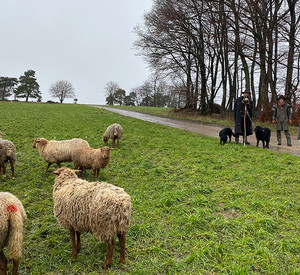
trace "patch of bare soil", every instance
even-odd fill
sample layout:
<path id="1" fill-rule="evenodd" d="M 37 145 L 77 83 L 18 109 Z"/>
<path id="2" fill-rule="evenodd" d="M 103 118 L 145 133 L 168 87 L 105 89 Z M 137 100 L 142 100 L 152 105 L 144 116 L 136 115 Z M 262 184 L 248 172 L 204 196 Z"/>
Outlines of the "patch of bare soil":
<path id="1" fill-rule="evenodd" d="M 227 209 L 223 208 L 226 206 L 224 204 L 220 204 L 219 206 L 220 208 L 221 209 L 211 215 L 216 216 L 221 216 L 225 218 L 227 220 L 234 218 L 236 218 L 240 216 L 239 212 L 235 209 L 233 208 Z"/>

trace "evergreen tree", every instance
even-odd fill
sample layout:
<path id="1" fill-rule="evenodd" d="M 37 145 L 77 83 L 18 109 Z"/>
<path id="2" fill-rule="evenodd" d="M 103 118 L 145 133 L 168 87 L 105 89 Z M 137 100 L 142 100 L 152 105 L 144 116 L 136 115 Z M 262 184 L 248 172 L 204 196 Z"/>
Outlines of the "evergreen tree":
<path id="1" fill-rule="evenodd" d="M 35 71 L 33 70 L 29 70 L 23 73 L 25 74 L 19 77 L 19 85 L 15 92 L 16 99 L 17 98 L 25 98 L 26 103 L 27 102 L 29 98 L 34 98 L 41 99 L 41 92 L 39 89 L 39 83 L 38 85 L 37 80 L 35 77 Z"/>
<path id="2" fill-rule="evenodd" d="M 0 100 L 7 100 L 7 97 L 11 96 L 13 91 L 15 87 L 18 83 L 18 82 L 17 78 L 5 77 L 0 77 Z"/>

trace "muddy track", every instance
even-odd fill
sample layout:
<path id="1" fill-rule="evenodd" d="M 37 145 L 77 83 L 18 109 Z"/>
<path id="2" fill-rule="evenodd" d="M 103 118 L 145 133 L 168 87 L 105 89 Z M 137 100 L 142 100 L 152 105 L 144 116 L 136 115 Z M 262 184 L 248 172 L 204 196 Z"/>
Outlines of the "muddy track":
<path id="1" fill-rule="evenodd" d="M 224 126 L 213 125 L 203 124 L 198 122 L 194 122 L 185 120 L 179 120 L 173 119 L 154 116 L 137 112 L 100 106 L 95 105 L 91 105 L 91 106 L 104 109 L 121 115 L 127 116 L 146 121 L 150 122 L 164 125 L 204 135 L 215 138 L 219 138 L 219 132 Z M 272 132 L 269 151 L 270 150 L 281 153 L 288 153 L 293 155 L 300 156 L 300 144 L 298 141 L 296 136 L 292 135 L 292 147 L 286 145 L 286 139 L 284 133 L 282 133 L 282 139 L 283 145 L 277 145 L 276 133 Z M 249 146 L 256 146 L 256 140 L 254 135 L 252 135 L 247 138 L 251 145 Z M 259 146 L 262 146 L 261 141 Z"/>

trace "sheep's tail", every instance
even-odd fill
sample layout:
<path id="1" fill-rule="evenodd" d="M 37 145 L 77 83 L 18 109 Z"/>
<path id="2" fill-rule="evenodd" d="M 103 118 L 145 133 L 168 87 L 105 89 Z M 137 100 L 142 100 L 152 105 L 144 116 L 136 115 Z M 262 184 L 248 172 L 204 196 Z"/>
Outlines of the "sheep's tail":
<path id="1" fill-rule="evenodd" d="M 7 211 L 9 212 L 9 220 L 10 224 L 9 228 L 9 233 L 7 241 L 7 251 L 10 256 L 15 260 L 18 260 L 22 255 L 22 250 L 23 238 L 25 229 L 25 225 L 26 219 L 23 217 L 21 212 L 16 205 L 12 204 L 7 207 Z"/>

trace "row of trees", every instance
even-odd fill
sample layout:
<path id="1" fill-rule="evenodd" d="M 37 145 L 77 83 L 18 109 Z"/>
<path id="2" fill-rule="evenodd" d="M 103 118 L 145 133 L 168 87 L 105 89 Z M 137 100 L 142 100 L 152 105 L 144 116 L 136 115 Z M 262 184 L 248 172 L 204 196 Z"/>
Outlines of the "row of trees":
<path id="1" fill-rule="evenodd" d="M 42 94 L 38 87 L 40 87 L 35 76 L 35 70 L 28 70 L 24 72 L 24 75 L 19 76 L 19 79 L 12 77 L 8 77 L 0 76 L 0 100 L 5 101 L 3 100 L 8 100 L 9 97 L 13 96 L 15 101 L 19 98 L 25 98 L 26 103 L 30 98 L 40 101 L 42 100 Z M 58 98 L 61 103 L 67 98 L 75 97 L 74 89 L 71 83 L 67 81 L 63 80 L 56 82 L 50 86 L 49 92 L 52 97 Z M 78 99 L 74 99 L 75 103 Z"/>
<path id="2" fill-rule="evenodd" d="M 184 91 L 174 84 L 174 83 L 170 85 L 166 80 L 160 78 L 158 74 L 153 74 L 143 83 L 140 86 L 133 88 L 129 94 L 126 94 L 126 91 L 120 87 L 118 83 L 112 81 L 107 83 L 105 87 L 106 99 L 106 105 L 114 105 L 141 106 L 164 107 L 171 107 L 175 108 L 184 106 L 185 98 Z"/>
<path id="3" fill-rule="evenodd" d="M 189 108 L 198 109 L 204 114 L 211 111 L 214 101 L 219 98 L 222 112 L 231 111 L 235 100 L 242 90 L 246 89 L 250 90 L 257 110 L 267 109 L 276 98 L 279 92 L 285 94 L 290 101 L 295 100 L 295 91 L 299 90 L 300 72 L 300 27 L 300 0 L 202 0 L 154 0 L 153 9 L 145 15 L 143 25 L 134 28 L 138 38 L 135 43 L 136 48 L 154 70 L 174 82 L 180 82 L 179 87 L 185 91 L 185 106 Z"/>

